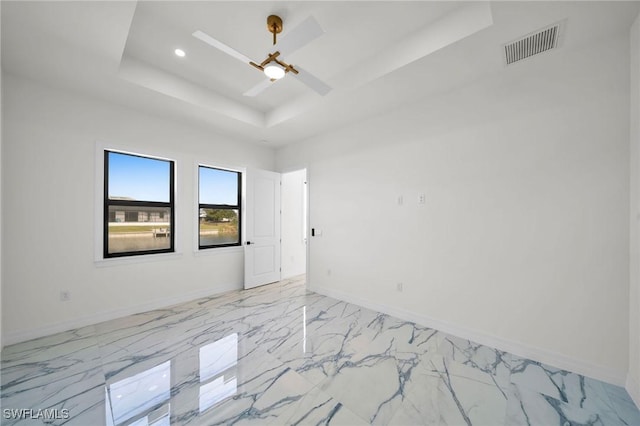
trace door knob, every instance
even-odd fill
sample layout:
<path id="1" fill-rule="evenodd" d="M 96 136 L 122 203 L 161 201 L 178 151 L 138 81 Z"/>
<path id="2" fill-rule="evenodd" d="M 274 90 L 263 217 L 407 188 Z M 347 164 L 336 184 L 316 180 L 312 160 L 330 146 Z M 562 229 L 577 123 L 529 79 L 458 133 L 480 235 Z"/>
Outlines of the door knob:
<path id="1" fill-rule="evenodd" d="M 251 245 L 252 244 L 251 241 L 247 241 L 246 243 L 247 245 Z"/>

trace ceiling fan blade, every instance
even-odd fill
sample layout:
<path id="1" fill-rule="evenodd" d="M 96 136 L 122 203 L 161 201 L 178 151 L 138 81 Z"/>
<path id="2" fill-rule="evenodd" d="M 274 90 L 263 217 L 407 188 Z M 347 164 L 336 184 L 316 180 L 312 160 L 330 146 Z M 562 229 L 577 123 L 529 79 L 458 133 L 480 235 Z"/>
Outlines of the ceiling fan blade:
<path id="1" fill-rule="evenodd" d="M 324 32 L 320 25 L 313 16 L 309 16 L 306 20 L 290 31 L 275 45 L 275 50 L 279 51 L 283 56 L 290 54 L 322 35 Z"/>
<path id="2" fill-rule="evenodd" d="M 244 93 L 243 96 L 253 97 L 256 96 L 265 90 L 278 80 L 273 81 L 273 82 L 269 79 L 267 79 L 262 81 Z"/>
<path id="3" fill-rule="evenodd" d="M 232 48 L 201 31 L 197 29 L 192 35 L 196 38 L 204 42 L 241 61 L 248 64 L 253 61 L 251 59 Z"/>
<path id="4" fill-rule="evenodd" d="M 332 88 L 322 81 L 310 73 L 297 66 L 294 67 L 298 72 L 298 74 L 290 73 L 292 75 L 300 81 L 321 95 L 324 96 L 330 92 Z"/>

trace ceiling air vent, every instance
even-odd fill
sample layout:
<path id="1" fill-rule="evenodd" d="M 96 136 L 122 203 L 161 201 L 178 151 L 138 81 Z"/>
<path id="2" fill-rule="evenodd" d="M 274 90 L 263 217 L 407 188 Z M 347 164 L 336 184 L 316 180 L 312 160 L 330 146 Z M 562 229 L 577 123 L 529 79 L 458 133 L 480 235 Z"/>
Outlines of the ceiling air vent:
<path id="1" fill-rule="evenodd" d="M 558 44 L 558 38 L 560 30 L 560 22 L 549 27 L 547 27 L 508 44 L 504 45 L 504 52 L 507 66 L 511 64 L 546 51 L 556 48 Z"/>

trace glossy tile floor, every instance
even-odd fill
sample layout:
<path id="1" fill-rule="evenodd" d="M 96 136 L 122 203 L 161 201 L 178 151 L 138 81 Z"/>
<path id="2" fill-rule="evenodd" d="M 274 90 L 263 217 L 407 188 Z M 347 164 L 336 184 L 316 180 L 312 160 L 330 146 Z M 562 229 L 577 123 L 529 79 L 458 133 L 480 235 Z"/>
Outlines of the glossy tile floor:
<path id="1" fill-rule="evenodd" d="M 2 354 L 1 386 L 2 424 L 145 425 L 278 424 L 523 425 L 640 425 L 640 414 L 624 389 L 514 356 L 405 321 L 307 291 L 301 278 L 246 291 L 234 292 L 142 314 L 135 315 L 7 347 Z"/>

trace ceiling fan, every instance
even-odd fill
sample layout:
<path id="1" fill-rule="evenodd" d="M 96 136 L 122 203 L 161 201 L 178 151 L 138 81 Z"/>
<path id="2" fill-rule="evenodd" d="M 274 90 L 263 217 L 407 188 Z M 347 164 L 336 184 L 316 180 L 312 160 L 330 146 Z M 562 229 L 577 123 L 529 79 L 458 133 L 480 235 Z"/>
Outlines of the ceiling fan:
<path id="1" fill-rule="evenodd" d="M 267 19 L 267 30 L 273 34 L 274 53 L 269 53 L 265 60 L 259 63 L 253 61 L 246 56 L 200 30 L 195 31 L 192 35 L 196 38 L 247 64 L 252 66 L 264 73 L 267 79 L 245 92 L 244 96 L 255 96 L 289 73 L 301 82 L 323 96 L 330 92 L 331 88 L 315 76 L 298 66 L 286 63 L 282 57 L 290 54 L 322 35 L 324 31 L 313 17 L 308 18 L 278 41 L 276 37 L 283 29 L 283 23 L 281 17 L 271 14 Z"/>

